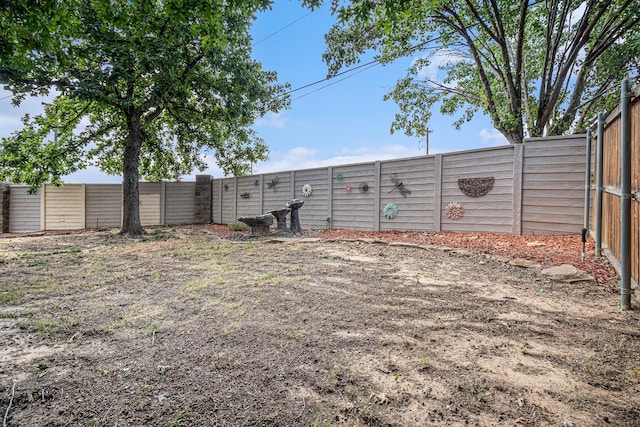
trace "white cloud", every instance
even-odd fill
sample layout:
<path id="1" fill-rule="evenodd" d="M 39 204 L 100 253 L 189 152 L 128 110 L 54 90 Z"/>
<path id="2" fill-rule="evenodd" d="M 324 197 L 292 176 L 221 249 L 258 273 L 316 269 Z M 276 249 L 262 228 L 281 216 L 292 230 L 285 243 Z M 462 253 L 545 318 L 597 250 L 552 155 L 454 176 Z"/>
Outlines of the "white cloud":
<path id="1" fill-rule="evenodd" d="M 383 160 L 417 156 L 423 154 L 417 146 L 391 145 L 387 145 L 379 147 L 360 147 L 352 149 L 346 148 L 342 149 L 339 153 L 325 157 L 320 155 L 317 150 L 300 147 L 294 148 L 284 153 L 272 153 L 271 159 L 257 165 L 254 169 L 254 173 L 265 173 L 291 170 L 308 169 L 346 164 L 372 162 L 379 160 Z"/>
<path id="2" fill-rule="evenodd" d="M 501 133 L 495 129 L 488 129 L 484 128 L 479 133 L 480 138 L 482 146 L 499 146 L 509 144 L 508 140 Z"/>
<path id="3" fill-rule="evenodd" d="M 436 81 L 440 81 L 443 79 L 439 77 L 440 71 L 440 67 L 455 63 L 460 61 L 463 59 L 459 52 L 445 49 L 441 49 L 431 55 L 420 58 L 414 58 L 413 63 L 420 59 L 428 59 L 430 63 L 428 66 L 422 67 L 419 71 L 418 76 L 424 78 Z"/>
<path id="4" fill-rule="evenodd" d="M 264 117 L 260 118 L 255 121 L 255 126 L 263 126 L 270 127 L 283 128 L 289 119 L 287 117 L 283 117 L 282 113 L 274 113 L 270 112 Z"/>
<path id="5" fill-rule="evenodd" d="M 567 25 L 572 26 L 578 23 L 583 17 L 585 13 L 587 5 L 587 1 L 583 1 L 577 8 L 571 12 L 567 19 Z"/>

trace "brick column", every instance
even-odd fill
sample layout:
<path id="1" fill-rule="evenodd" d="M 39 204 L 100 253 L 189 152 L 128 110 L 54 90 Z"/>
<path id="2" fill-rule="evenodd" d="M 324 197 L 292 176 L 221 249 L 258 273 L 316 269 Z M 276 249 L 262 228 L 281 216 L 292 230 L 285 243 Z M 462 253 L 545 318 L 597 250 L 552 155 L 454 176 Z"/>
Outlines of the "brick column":
<path id="1" fill-rule="evenodd" d="M 213 178 L 209 175 L 196 175 L 195 202 L 195 219 L 196 223 L 212 223 L 213 214 L 212 207 L 212 194 Z"/>
<path id="2" fill-rule="evenodd" d="M 8 183 L 0 183 L 0 233 L 9 233 L 9 216 L 10 212 L 9 208 L 10 196 L 10 187 Z"/>

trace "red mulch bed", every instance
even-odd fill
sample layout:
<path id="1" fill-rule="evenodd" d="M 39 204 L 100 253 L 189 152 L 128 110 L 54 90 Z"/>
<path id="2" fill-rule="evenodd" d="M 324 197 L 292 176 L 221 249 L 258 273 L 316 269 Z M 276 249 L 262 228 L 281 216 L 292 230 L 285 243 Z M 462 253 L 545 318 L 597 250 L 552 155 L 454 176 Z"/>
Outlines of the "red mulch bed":
<path id="1" fill-rule="evenodd" d="M 361 238 L 376 239 L 392 242 L 405 242 L 426 245 L 464 249 L 479 253 L 501 256 L 510 259 L 520 258 L 537 262 L 545 268 L 563 264 L 571 264 L 595 277 L 599 283 L 604 283 L 616 278 L 617 274 L 605 257 L 595 257 L 594 252 L 595 242 L 588 237 L 585 247 L 585 261 L 581 260 L 582 248 L 581 235 L 518 235 L 487 233 L 420 232 L 390 231 L 361 231 L 333 229 L 320 231 L 315 237 L 330 239 L 342 238 L 349 239 L 357 239 Z M 248 234 L 240 232 L 231 232 L 226 225 L 211 225 L 210 229 L 222 237 L 237 234 Z"/>

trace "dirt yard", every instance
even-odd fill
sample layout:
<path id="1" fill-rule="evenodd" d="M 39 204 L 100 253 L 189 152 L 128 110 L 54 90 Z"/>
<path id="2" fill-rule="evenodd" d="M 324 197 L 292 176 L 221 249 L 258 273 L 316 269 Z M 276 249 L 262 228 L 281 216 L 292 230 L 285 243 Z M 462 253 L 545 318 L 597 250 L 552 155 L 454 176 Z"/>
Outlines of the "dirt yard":
<path id="1" fill-rule="evenodd" d="M 140 240 L 122 239 L 113 231 L 0 239 L 0 415 L 7 426 L 500 426 L 638 426 L 640 422 L 640 311 L 620 312 L 616 279 L 608 280 L 606 264 L 588 261 L 600 282 L 552 283 L 536 269 L 509 265 L 498 244 L 481 249 L 473 245 L 492 239 L 467 236 L 467 250 L 417 245 L 427 234 L 409 233 L 405 242 L 389 244 L 367 234 L 367 239 L 340 240 L 308 238 L 249 241 L 229 238 L 217 228 L 192 227 L 156 228 Z M 560 248 L 536 239 L 529 249 L 546 249 L 539 263 L 568 256 Z"/>

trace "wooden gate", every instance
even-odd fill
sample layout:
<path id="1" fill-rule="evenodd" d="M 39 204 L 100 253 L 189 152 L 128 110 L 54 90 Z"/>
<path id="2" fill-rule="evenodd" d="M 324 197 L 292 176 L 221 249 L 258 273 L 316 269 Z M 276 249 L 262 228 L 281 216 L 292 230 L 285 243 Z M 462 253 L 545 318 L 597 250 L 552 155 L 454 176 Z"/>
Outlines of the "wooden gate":
<path id="1" fill-rule="evenodd" d="M 618 268 L 621 261 L 621 203 L 622 199 L 621 182 L 622 120 L 620 107 L 605 120 L 602 147 L 602 224 L 601 235 L 602 247 L 607 250 Z M 636 283 L 640 283 L 640 129 L 640 91 L 637 87 L 630 101 L 631 145 L 631 252 L 630 260 L 631 276 Z M 597 213 L 597 205 L 594 203 L 594 219 Z M 597 161 L 596 166 L 593 170 L 597 172 Z"/>

